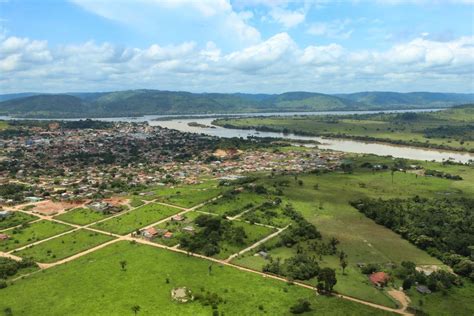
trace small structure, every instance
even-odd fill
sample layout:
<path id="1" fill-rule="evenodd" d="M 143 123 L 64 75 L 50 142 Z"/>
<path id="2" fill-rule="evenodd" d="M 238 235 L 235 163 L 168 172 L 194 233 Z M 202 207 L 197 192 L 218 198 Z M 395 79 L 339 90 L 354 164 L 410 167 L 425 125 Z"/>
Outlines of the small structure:
<path id="1" fill-rule="evenodd" d="M 183 232 L 184 231 L 188 233 L 192 233 L 191 234 L 195 232 L 195 228 L 192 226 L 187 226 L 183 228 Z"/>
<path id="2" fill-rule="evenodd" d="M 1 233 L 0 234 L 0 240 L 2 241 L 6 240 L 10 238 L 9 235 Z"/>
<path id="3" fill-rule="evenodd" d="M 173 237 L 173 233 L 169 231 L 168 231 L 163 235 L 163 239 L 164 238 L 168 239 Z"/>
<path id="4" fill-rule="evenodd" d="M 42 201 L 44 199 L 40 197 L 30 196 L 29 197 L 25 197 L 25 201 L 26 200 L 29 202 L 33 202 L 33 203 Z"/>
<path id="5" fill-rule="evenodd" d="M 372 284 L 378 287 L 382 287 L 386 285 L 388 282 L 390 278 L 388 274 L 384 272 L 375 272 L 370 275 L 369 278 Z"/>
<path id="6" fill-rule="evenodd" d="M 180 287 L 182 288 L 176 288 L 172 289 L 171 294 L 172 299 L 177 301 L 181 303 L 185 303 L 189 301 L 192 301 L 194 298 L 191 291 L 185 287 Z"/>
<path id="7" fill-rule="evenodd" d="M 105 212 L 109 209 L 110 205 L 110 204 L 106 202 L 96 201 L 97 202 L 92 202 L 89 204 L 88 205 L 89 208 L 97 212 L 101 212 L 101 213 Z"/>
<path id="8" fill-rule="evenodd" d="M 430 294 L 431 292 L 431 291 L 427 286 L 423 285 L 420 285 L 416 286 L 416 289 L 419 293 L 424 294 Z"/>
<path id="9" fill-rule="evenodd" d="M 152 227 L 150 228 L 144 229 L 140 232 L 143 237 L 148 239 L 152 239 L 158 236 L 159 233 L 156 228 Z"/>
<path id="10" fill-rule="evenodd" d="M 257 254 L 261 257 L 265 259 L 269 258 L 268 257 L 268 253 L 265 251 L 259 251 Z"/>
<path id="11" fill-rule="evenodd" d="M 6 210 L 4 211 L 0 211 L 0 219 L 4 219 L 12 215 L 12 212 L 10 211 L 6 211 Z"/>
<path id="12" fill-rule="evenodd" d="M 183 221 L 185 219 L 184 216 L 180 215 L 182 214 L 177 214 L 173 216 L 172 215 L 172 220 L 175 221 Z"/>

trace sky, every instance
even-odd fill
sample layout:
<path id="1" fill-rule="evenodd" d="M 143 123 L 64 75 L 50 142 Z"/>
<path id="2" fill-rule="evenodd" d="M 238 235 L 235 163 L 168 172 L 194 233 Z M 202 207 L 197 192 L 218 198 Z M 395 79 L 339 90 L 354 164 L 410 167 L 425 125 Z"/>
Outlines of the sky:
<path id="1" fill-rule="evenodd" d="M 288 91 L 306 91 L 326 93 L 346 93 L 360 91 L 400 91 L 474 92 L 474 0 L 195 0 L 0 0 L 0 93 L 35 92 L 80 92 L 151 89 L 199 92 L 281 93 Z"/>

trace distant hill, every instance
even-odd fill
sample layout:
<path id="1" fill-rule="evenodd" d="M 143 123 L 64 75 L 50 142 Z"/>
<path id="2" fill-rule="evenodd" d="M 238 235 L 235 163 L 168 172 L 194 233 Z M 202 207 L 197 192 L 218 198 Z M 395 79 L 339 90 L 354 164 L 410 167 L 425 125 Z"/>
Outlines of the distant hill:
<path id="1" fill-rule="evenodd" d="M 359 93 L 345 94 L 338 94 L 339 97 L 373 106 L 385 107 L 422 108 L 432 108 L 447 107 L 458 104 L 474 102 L 474 94 L 443 93 L 421 92 L 402 93 L 390 92 L 357 92 Z"/>
<path id="2" fill-rule="evenodd" d="M 366 92 L 347 94 L 332 95 L 308 92 L 288 92 L 280 94 L 210 93 L 195 93 L 176 91 L 147 90 L 146 89 L 111 92 L 51 94 L 34 94 L 0 95 L 8 100 L 0 102 L 0 114 L 27 117 L 48 117 L 53 118 L 66 117 L 137 116 L 159 114 L 201 114 L 224 113 L 263 112 L 327 111 L 376 110 L 422 108 L 447 107 L 457 104 L 473 102 L 473 94 L 429 93 L 422 92 L 412 93 L 377 92 Z"/>
<path id="3" fill-rule="evenodd" d="M 25 93 L 21 93 L 5 94 L 0 95 L 0 102 L 9 100 L 21 98 L 37 95 L 41 94 L 42 93 L 26 92 Z"/>

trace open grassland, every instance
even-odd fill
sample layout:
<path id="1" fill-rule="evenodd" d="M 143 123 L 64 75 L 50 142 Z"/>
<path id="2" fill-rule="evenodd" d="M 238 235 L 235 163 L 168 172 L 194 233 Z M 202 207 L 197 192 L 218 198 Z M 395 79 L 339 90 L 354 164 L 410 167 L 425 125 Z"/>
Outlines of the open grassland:
<path id="1" fill-rule="evenodd" d="M 411 303 L 410 306 L 418 310 L 422 310 L 429 315 L 474 315 L 474 283 L 467 280 L 464 283 L 463 287 L 454 287 L 443 293 L 441 292 L 433 293 L 426 295 L 421 294 L 414 288 L 410 289 L 407 293 L 411 299 Z"/>
<path id="2" fill-rule="evenodd" d="M 142 197 L 144 199 L 151 200 L 156 199 L 160 201 L 182 207 L 189 208 L 209 200 L 217 196 L 225 191 L 226 187 L 219 187 L 217 181 L 207 181 L 201 184 L 191 185 L 186 185 L 174 187 L 159 187 L 152 191 L 146 191 L 149 193 L 153 193 Z"/>
<path id="3" fill-rule="evenodd" d="M 474 151 L 474 131 L 472 127 L 474 123 L 474 105 L 432 113 L 423 113 L 403 115 L 399 114 L 385 114 L 342 116 L 307 116 L 273 117 L 234 118 L 218 119 L 215 124 L 232 128 L 253 128 L 259 130 L 292 133 L 317 136 L 340 137 L 361 139 L 417 146 L 449 149 L 465 151 Z"/>
<path id="4" fill-rule="evenodd" d="M 125 242 L 119 242 L 67 264 L 59 266 L 21 280 L 0 291 L 0 311 L 10 307 L 14 315 L 132 315 L 132 306 L 139 305 L 141 315 L 212 315 L 212 307 L 203 305 L 198 301 L 180 304 L 171 299 L 171 290 L 176 287 L 186 287 L 196 294 L 216 293 L 223 300 L 217 307 L 218 312 L 228 315 L 251 315 L 256 314 L 279 315 L 290 315 L 288 309 L 300 299 L 308 299 L 314 311 L 306 315 L 383 315 L 387 313 L 362 305 L 332 297 L 316 296 L 313 291 L 231 268 L 214 264 L 210 274 L 208 261 L 151 247 Z M 119 261 L 126 261 L 126 268 L 122 271 Z"/>
<path id="5" fill-rule="evenodd" d="M 212 202 L 199 209 L 203 211 L 220 215 L 234 216 L 242 212 L 257 206 L 268 200 L 265 195 L 261 195 L 254 193 L 245 192 L 233 195 L 228 195 L 222 198 Z"/>
<path id="6" fill-rule="evenodd" d="M 320 230 L 325 240 L 335 236 L 340 242 L 338 248 L 344 251 L 348 256 L 349 265 L 344 276 L 337 258 L 330 256 L 323 256 L 319 262 L 322 267 L 326 266 L 336 269 L 338 282 L 334 290 L 342 293 L 393 307 L 393 302 L 384 292 L 377 290 L 369 284 L 367 278 L 356 265 L 360 263 L 399 264 L 403 261 L 412 261 L 419 265 L 429 264 L 443 265 L 440 261 L 419 249 L 395 233 L 365 217 L 350 205 L 349 201 L 366 197 L 390 199 L 413 197 L 417 194 L 421 197 L 468 196 L 474 195 L 474 168 L 466 165 L 454 165 L 429 162 L 413 162 L 427 169 L 434 169 L 453 174 L 462 175 L 463 180 L 457 181 L 433 177 L 417 176 L 413 173 L 395 172 L 392 180 L 391 171 L 377 171 L 356 167 L 353 173 L 332 172 L 318 175 L 314 174 L 300 175 L 297 179 L 304 181 L 301 187 L 293 176 L 262 179 L 259 181 L 269 187 L 275 185 L 283 191 L 283 200 L 290 203 Z M 234 263 L 260 270 L 269 262 L 260 256 L 255 256 L 259 249 L 255 250 L 233 260 Z M 274 247 L 276 240 L 270 240 L 265 245 L 270 255 L 274 258 L 288 259 L 296 254 L 296 248 Z M 359 166 L 365 162 L 376 164 L 393 164 L 393 159 L 374 156 L 354 156 L 348 158 L 355 166 Z M 313 285 L 315 280 L 308 280 Z"/>
<path id="7" fill-rule="evenodd" d="M 166 218 L 181 211 L 180 209 L 175 208 L 153 203 L 151 203 L 140 207 L 124 214 L 96 224 L 92 227 L 102 230 L 118 234 L 126 234 L 134 231 L 140 228 Z"/>
<path id="8" fill-rule="evenodd" d="M 5 218 L 1 219 L 0 220 L 0 230 L 2 230 L 19 225 L 38 219 L 37 217 L 32 215 L 21 212 L 14 212 L 9 216 Z"/>
<path id="9" fill-rule="evenodd" d="M 6 252 L 20 247 L 58 234 L 72 229 L 72 227 L 70 226 L 44 220 L 42 220 L 25 226 L 4 231 L 3 233 L 8 235 L 11 237 L 8 239 L 0 242 L 0 250 Z"/>
<path id="10" fill-rule="evenodd" d="M 54 262 L 73 255 L 113 239 L 113 237 L 87 230 L 82 229 L 73 232 L 27 248 L 15 253 L 15 255 L 26 258 L 32 257 L 36 262 L 47 263 Z"/>
<path id="11" fill-rule="evenodd" d="M 67 212 L 54 217 L 55 218 L 62 221 L 79 225 L 84 225 L 92 223 L 110 216 L 110 214 L 106 214 L 92 210 L 88 208 L 77 208 Z"/>

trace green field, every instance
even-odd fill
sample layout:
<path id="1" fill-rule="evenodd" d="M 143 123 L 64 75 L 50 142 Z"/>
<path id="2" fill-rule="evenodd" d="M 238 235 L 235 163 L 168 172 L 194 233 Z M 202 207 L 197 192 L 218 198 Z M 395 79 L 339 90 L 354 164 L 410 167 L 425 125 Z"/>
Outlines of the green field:
<path id="1" fill-rule="evenodd" d="M 234 195 L 226 196 L 219 199 L 200 208 L 200 212 L 201 211 L 223 215 L 230 216 L 234 216 L 240 213 L 249 209 L 257 206 L 268 200 L 265 195 L 261 195 L 254 193 L 244 192 Z"/>
<path id="2" fill-rule="evenodd" d="M 399 144 L 467 151 L 474 152 L 474 131 L 472 127 L 474 123 L 474 105 L 470 105 L 433 113 L 418 113 L 405 116 L 397 114 L 384 114 L 341 116 L 307 116 L 273 117 L 229 118 L 215 120 L 215 124 L 231 128 L 252 128 L 260 130 L 302 134 L 306 135 L 351 138 L 373 141 L 379 141 Z"/>
<path id="3" fill-rule="evenodd" d="M 10 238 L 4 241 L 0 241 L 0 251 L 9 251 L 20 247 L 55 235 L 72 229 L 72 227 L 70 226 L 44 220 L 42 220 L 25 226 L 4 231 L 4 233 L 10 236 Z"/>
<path id="4" fill-rule="evenodd" d="M 175 187 L 158 187 L 151 191 L 146 191 L 149 193 L 154 193 L 142 197 L 143 199 L 152 200 L 156 199 L 160 201 L 182 207 L 189 208 L 209 200 L 217 196 L 227 190 L 223 187 L 219 187 L 217 181 L 207 181 L 201 184 L 177 186 Z"/>
<path id="5" fill-rule="evenodd" d="M 456 181 L 432 177 L 418 177 L 412 173 L 396 172 L 392 180 L 390 171 L 380 171 L 374 172 L 368 169 L 358 168 L 351 174 L 336 172 L 314 175 L 299 175 L 298 180 L 303 180 L 303 186 L 299 185 L 293 176 L 262 179 L 258 181 L 269 187 L 275 185 L 283 191 L 285 201 L 289 202 L 320 230 L 325 240 L 335 236 L 340 242 L 338 248 L 343 250 L 348 256 L 349 266 L 346 270 L 347 274 L 343 276 L 337 258 L 325 255 L 320 262 L 320 266 L 328 266 L 336 269 L 338 281 L 335 288 L 336 291 L 392 307 L 394 302 L 384 293 L 377 290 L 368 283 L 367 277 L 360 272 L 357 263 L 373 263 L 386 264 L 392 262 L 398 264 L 402 261 L 412 261 L 419 265 L 426 264 L 443 265 L 439 260 L 427 254 L 385 227 L 378 225 L 349 205 L 349 201 L 364 197 L 383 197 L 384 199 L 410 197 L 417 195 L 425 197 L 450 196 L 469 196 L 474 194 L 474 167 L 463 165 L 445 165 L 431 162 L 417 163 L 426 168 L 462 175 L 464 180 Z M 260 270 L 267 262 L 263 257 L 253 255 L 260 249 L 256 249 L 232 261 L 238 264 Z M 393 164 L 393 159 L 374 156 L 355 156 L 350 159 L 354 165 L 358 166 L 365 162 Z M 271 257 L 285 259 L 297 253 L 295 248 L 277 247 L 269 251 Z M 270 240 L 265 245 L 273 245 L 276 240 Z M 314 280 L 308 281 L 314 285 Z"/>
<path id="6" fill-rule="evenodd" d="M 213 264 L 209 275 L 209 262 L 204 260 L 151 247 L 123 242 L 119 242 L 67 264 L 61 265 L 18 281 L 14 284 L 0 291 L 0 310 L 11 309 L 14 315 L 133 315 L 131 307 L 136 305 L 140 306 L 139 315 L 212 315 L 212 306 L 204 306 L 198 301 L 180 304 L 172 300 L 170 293 L 173 288 L 185 286 L 194 293 L 215 293 L 224 300 L 218 305 L 216 310 L 227 315 L 250 315 L 257 314 L 280 315 L 290 315 L 288 309 L 300 299 L 308 299 L 314 311 L 306 315 L 383 315 L 387 313 L 359 304 L 335 298 L 317 296 L 309 290 L 228 267 L 224 267 Z M 125 272 L 121 268 L 119 262 L 123 260 L 127 262 Z"/>
<path id="7" fill-rule="evenodd" d="M 67 212 L 54 217 L 55 218 L 62 221 L 79 225 L 86 225 L 97 221 L 106 218 L 112 214 L 104 214 L 100 212 L 95 211 L 88 208 L 77 208 Z"/>
<path id="8" fill-rule="evenodd" d="M 94 228 L 118 234 L 126 234 L 153 223 L 166 218 L 181 211 L 179 209 L 154 203 L 151 203 L 140 207 L 124 214 L 93 225 Z"/>
<path id="9" fill-rule="evenodd" d="M 6 218 L 0 219 L 0 230 L 2 230 L 19 225 L 30 222 L 38 218 L 35 216 L 21 212 L 13 212 L 13 214 L 12 214 Z"/>
<path id="10" fill-rule="evenodd" d="M 27 258 L 32 257 L 36 262 L 47 263 L 54 262 L 73 255 L 113 239 L 113 237 L 87 230 L 81 229 L 54 239 L 24 249 L 15 253 L 18 256 Z"/>

